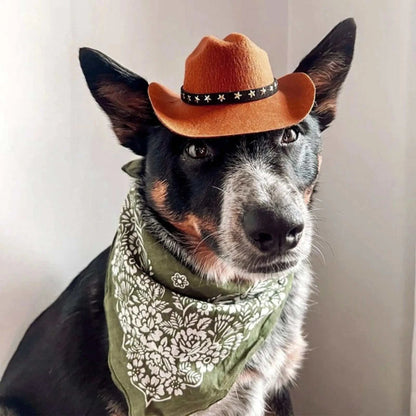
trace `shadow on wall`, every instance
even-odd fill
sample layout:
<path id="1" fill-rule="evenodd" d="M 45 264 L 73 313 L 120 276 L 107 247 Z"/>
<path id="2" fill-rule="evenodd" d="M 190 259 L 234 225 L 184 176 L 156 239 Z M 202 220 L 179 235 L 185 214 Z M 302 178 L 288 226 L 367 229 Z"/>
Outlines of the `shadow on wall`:
<path id="1" fill-rule="evenodd" d="M 0 264 L 2 264 L 2 270 L 0 278 L 0 290 L 2 301 L 0 305 L 0 331 L 2 348 L 0 358 L 0 379 L 6 366 L 28 327 L 35 318 L 50 304 L 52 299 L 58 296 L 66 284 L 60 277 L 56 267 L 47 260 L 46 255 L 39 256 L 33 251 L 33 247 L 25 247 L 8 238 L 2 238 L 0 234 L 0 241 L 7 241 L 7 245 L 0 246 Z M 27 284 L 22 285 L 22 277 L 24 277 Z M 15 258 L 18 252 L 19 257 Z"/>

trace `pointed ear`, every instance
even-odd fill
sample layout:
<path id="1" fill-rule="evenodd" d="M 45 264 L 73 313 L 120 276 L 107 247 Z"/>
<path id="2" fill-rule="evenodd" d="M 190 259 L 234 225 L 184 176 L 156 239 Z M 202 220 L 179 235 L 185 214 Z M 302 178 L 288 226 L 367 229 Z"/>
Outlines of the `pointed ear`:
<path id="1" fill-rule="evenodd" d="M 97 102 L 110 118 L 114 131 L 122 145 L 129 148 L 138 154 L 144 155 L 146 151 L 146 136 L 150 128 L 159 124 L 151 106 L 147 93 L 148 85 L 147 81 L 126 69 L 99 51 L 88 48 L 80 48 L 79 53 L 80 64 L 89 88 L 93 96 Z"/>
<path id="2" fill-rule="evenodd" d="M 304 72 L 308 74 L 316 85 L 316 104 L 311 113 L 318 117 L 322 131 L 327 127 L 335 117 L 337 96 L 348 73 L 352 60 L 353 56 L 356 31 L 356 27 L 354 19 L 350 18 L 341 22 L 336 26 L 332 30 L 300 63 L 294 72 Z"/>

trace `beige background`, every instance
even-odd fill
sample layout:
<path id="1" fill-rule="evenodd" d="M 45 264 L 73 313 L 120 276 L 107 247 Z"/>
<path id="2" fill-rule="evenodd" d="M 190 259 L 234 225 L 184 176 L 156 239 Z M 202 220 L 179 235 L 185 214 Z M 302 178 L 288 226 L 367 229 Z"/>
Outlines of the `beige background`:
<path id="1" fill-rule="evenodd" d="M 325 259 L 316 253 L 312 259 L 317 278 L 317 289 L 307 322 L 310 350 L 294 396 L 297 415 L 336 416 L 373 415 L 397 416 L 410 414 L 410 362 L 413 315 L 416 150 L 412 134 L 415 108 L 409 92 L 416 85 L 411 76 L 415 66 L 412 22 L 416 22 L 411 0 L 332 1 L 328 0 L 210 1 L 27 1 L 3 0 L 0 19 L 3 35 L 0 39 L 0 319 L 0 375 L 28 325 L 66 286 L 73 277 L 102 249 L 111 243 L 122 201 L 130 181 L 120 170 L 121 165 L 132 158 L 129 152 L 117 145 L 106 119 L 90 97 L 77 62 L 77 47 L 90 46 L 101 50 L 148 79 L 161 82 L 176 90 L 181 85 L 184 60 L 204 34 L 213 34 L 222 37 L 233 31 L 244 32 L 269 52 L 275 74 L 281 75 L 295 67 L 300 59 L 339 21 L 351 15 L 358 23 L 358 38 L 355 60 L 340 100 L 338 118 L 324 136 L 323 166 L 316 211 L 318 235 L 316 242 Z"/>

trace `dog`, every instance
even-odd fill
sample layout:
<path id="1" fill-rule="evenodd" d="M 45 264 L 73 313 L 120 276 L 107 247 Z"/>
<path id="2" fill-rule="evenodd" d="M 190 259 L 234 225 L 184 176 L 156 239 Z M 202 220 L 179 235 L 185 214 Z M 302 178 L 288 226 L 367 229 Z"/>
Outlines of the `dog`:
<path id="1" fill-rule="evenodd" d="M 321 163 L 321 134 L 334 119 L 337 97 L 352 62 L 356 29 L 354 19 L 347 19 L 337 25 L 300 63 L 293 73 L 306 73 L 314 83 L 316 93 L 312 110 L 301 121 L 287 127 L 250 133 L 227 135 L 207 139 L 178 134 L 161 122 L 154 103 L 149 101 L 148 82 L 97 51 L 86 48 L 80 49 L 80 63 L 91 93 L 110 119 L 115 133 L 121 144 L 144 158 L 145 166 L 135 172 L 144 223 L 151 234 L 161 241 L 168 252 L 208 282 L 220 286 L 229 282 L 252 283 L 293 273 L 293 282 L 280 316 L 261 346 L 250 358 L 224 398 L 209 407 L 193 414 L 200 416 L 232 415 L 236 416 L 293 415 L 289 391 L 301 364 L 306 346 L 302 328 L 313 278 L 308 263 L 312 243 L 313 221 L 311 206 Z M 129 412 L 126 399 L 113 381 L 108 364 L 109 342 L 103 303 L 107 268 L 112 248 L 107 248 L 82 271 L 52 305 L 41 314 L 30 326 L 7 367 L 0 384 L 0 416 L 55 415 L 99 415 L 126 416 Z M 232 128 L 244 120 L 231 120 Z M 187 414 L 187 404 L 184 400 L 182 414 Z"/>

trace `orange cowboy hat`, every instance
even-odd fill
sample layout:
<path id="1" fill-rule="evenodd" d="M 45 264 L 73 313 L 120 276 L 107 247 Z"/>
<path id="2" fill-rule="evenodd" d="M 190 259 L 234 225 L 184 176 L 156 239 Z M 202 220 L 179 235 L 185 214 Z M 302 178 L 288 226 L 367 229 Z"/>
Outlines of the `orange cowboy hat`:
<path id="1" fill-rule="evenodd" d="M 296 124 L 305 118 L 312 108 L 315 97 L 315 85 L 306 73 L 291 73 L 276 80 L 273 75 L 267 53 L 242 34 L 233 33 L 221 40 L 213 36 L 204 37 L 196 48 L 186 60 L 184 81 L 180 95 L 159 84 L 154 82 L 149 85 L 148 92 L 152 106 L 158 119 L 170 130 L 184 136 L 203 138 L 253 133 L 284 128 Z"/>

